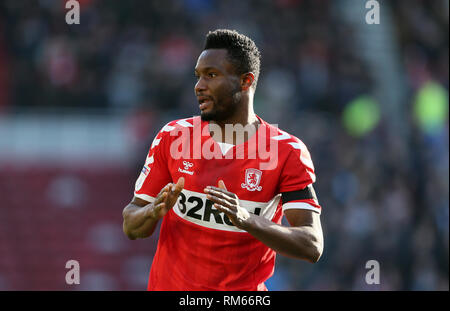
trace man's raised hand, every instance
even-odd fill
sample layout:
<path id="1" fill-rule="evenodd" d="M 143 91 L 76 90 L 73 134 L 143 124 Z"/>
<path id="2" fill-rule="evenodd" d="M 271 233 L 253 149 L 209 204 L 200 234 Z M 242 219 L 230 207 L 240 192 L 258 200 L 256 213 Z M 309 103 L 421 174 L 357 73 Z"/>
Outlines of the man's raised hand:
<path id="1" fill-rule="evenodd" d="M 163 187 L 152 204 L 153 208 L 149 209 L 149 215 L 153 218 L 160 219 L 173 207 L 177 200 L 181 192 L 184 187 L 184 178 L 180 177 L 176 184 L 170 183 Z"/>
<path id="2" fill-rule="evenodd" d="M 236 194 L 228 191 L 223 181 L 219 179 L 218 185 L 219 187 L 208 186 L 203 190 L 207 195 L 208 199 L 214 202 L 214 207 L 220 211 L 225 213 L 234 225 L 239 228 L 244 229 L 247 221 L 250 217 L 249 212 L 245 208 L 241 207 L 239 203 L 239 199 Z"/>

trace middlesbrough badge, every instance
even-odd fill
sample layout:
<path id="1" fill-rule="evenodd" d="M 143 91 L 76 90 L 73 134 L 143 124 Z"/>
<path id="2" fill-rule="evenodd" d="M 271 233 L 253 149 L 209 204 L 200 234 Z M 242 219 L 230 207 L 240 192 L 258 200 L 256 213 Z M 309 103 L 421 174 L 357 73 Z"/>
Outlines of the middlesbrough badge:
<path id="1" fill-rule="evenodd" d="M 262 187 L 260 186 L 259 185 L 261 180 L 262 174 L 263 173 L 259 170 L 251 168 L 247 169 L 246 170 L 245 179 L 245 183 L 241 183 L 241 187 L 246 189 L 250 191 L 261 191 Z"/>

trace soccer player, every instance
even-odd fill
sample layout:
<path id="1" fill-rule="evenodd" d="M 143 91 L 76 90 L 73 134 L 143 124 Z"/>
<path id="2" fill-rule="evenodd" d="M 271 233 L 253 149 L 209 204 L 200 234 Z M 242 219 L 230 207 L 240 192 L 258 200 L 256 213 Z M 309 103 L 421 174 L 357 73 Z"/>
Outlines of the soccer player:
<path id="1" fill-rule="evenodd" d="M 320 219 L 321 209 L 312 186 L 315 181 L 314 167 L 308 149 L 299 139 L 265 122 L 253 111 L 253 100 L 260 69 L 260 53 L 251 39 L 235 31 L 219 29 L 207 34 L 205 45 L 195 67 L 196 84 L 194 90 L 199 103 L 200 116 L 173 121 L 164 126 L 154 139 L 135 187 L 134 198 L 123 210 L 123 231 L 130 239 L 145 238 L 153 233 L 158 222 L 162 219 L 158 244 L 149 276 L 148 290 L 267 290 L 264 282 L 273 274 L 276 253 L 316 263 L 323 251 L 323 237 Z M 291 226 L 280 224 L 283 213 Z M 229 135 L 230 127 L 234 132 Z"/>

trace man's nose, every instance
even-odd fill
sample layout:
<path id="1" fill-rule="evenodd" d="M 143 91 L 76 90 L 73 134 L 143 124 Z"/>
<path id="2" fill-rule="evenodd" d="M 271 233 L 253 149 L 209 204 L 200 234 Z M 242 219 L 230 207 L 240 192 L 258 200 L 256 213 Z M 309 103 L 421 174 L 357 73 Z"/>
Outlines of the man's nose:
<path id="1" fill-rule="evenodd" d="M 194 89 L 196 94 L 201 93 L 201 92 L 206 90 L 207 89 L 207 85 L 205 81 L 206 80 L 201 77 L 200 77 L 195 85 L 195 87 Z"/>

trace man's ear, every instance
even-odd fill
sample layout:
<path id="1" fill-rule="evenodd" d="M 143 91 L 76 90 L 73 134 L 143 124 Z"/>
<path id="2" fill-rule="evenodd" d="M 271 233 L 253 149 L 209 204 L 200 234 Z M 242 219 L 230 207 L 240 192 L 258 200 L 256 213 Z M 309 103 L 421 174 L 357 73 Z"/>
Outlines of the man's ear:
<path id="1" fill-rule="evenodd" d="M 252 86 L 255 79 L 255 77 L 253 73 L 249 72 L 241 75 L 241 84 L 242 90 L 246 91 L 247 90 Z"/>

